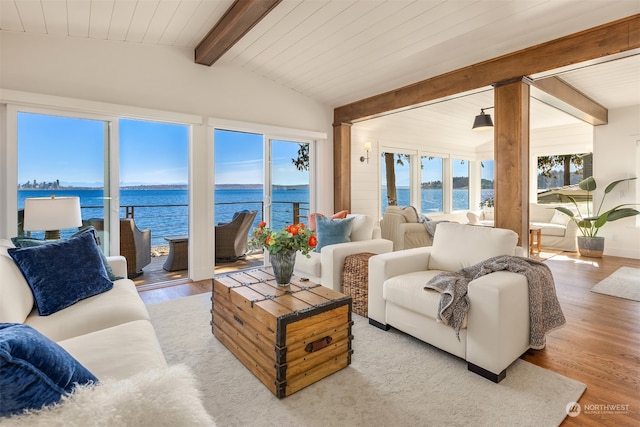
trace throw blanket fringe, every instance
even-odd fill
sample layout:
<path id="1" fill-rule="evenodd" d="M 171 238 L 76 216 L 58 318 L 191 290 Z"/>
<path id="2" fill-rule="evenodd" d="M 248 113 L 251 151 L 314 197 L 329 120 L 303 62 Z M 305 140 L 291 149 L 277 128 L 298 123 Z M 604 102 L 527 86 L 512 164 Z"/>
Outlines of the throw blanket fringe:
<path id="1" fill-rule="evenodd" d="M 470 306 L 469 298 L 467 294 L 469 282 L 485 275 L 498 271 L 508 271 L 524 275 L 528 281 L 529 293 L 530 331 L 530 347 L 534 349 L 541 349 L 545 347 L 547 333 L 564 325 L 566 321 L 557 298 L 554 281 L 551 271 L 547 265 L 541 262 L 526 258 L 506 255 L 494 257 L 454 273 L 450 272 L 441 273 L 434 277 L 425 285 L 425 289 L 434 289 L 441 293 L 437 319 L 450 326 L 454 329 L 459 339 L 459 331 Z"/>

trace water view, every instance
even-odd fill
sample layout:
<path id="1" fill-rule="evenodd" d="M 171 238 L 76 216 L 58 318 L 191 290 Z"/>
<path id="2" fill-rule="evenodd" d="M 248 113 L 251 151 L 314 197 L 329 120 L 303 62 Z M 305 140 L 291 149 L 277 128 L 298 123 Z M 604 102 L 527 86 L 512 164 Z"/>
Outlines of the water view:
<path id="1" fill-rule="evenodd" d="M 139 229 L 151 229 L 152 246 L 166 245 L 165 236 L 188 234 L 188 191 L 184 189 L 164 189 L 124 189 L 120 191 L 120 217 L 125 218 L 127 207 L 134 206 L 134 219 Z M 231 221 L 235 212 L 246 210 L 258 210 L 254 226 L 263 220 L 263 191 L 259 188 L 224 188 L 215 190 L 215 223 L 223 223 Z M 306 217 L 309 213 L 309 187 L 296 186 L 291 188 L 278 188 L 273 190 L 272 227 L 277 229 L 291 223 L 294 217 L 294 208 L 298 203 L 300 220 L 306 223 Z M 53 193 L 60 197 L 76 196 L 80 198 L 83 220 L 94 218 L 103 218 L 103 189 L 58 189 L 54 190 L 18 190 L 18 209 L 23 208 L 25 197 L 48 197 Z M 421 212 L 427 214 L 442 211 L 442 189 L 423 189 Z M 468 190 L 456 189 L 454 193 L 454 209 L 468 209 Z M 398 188 L 398 204 L 402 206 L 409 205 L 409 188 Z M 482 190 L 482 200 L 493 195 L 493 190 Z M 63 237 L 69 237 L 75 230 L 62 230 Z M 383 190 L 383 212 L 386 207 L 386 190 Z M 34 237 L 43 237 L 44 233 L 31 232 Z"/>

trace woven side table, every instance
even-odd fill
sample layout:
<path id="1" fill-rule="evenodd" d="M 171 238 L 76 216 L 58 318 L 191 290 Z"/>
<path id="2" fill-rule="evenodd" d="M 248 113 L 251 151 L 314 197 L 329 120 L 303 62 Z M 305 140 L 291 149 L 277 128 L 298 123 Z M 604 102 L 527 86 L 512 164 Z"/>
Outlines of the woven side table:
<path id="1" fill-rule="evenodd" d="M 352 297 L 352 312 L 368 318 L 368 261 L 370 257 L 377 254 L 366 252 L 350 255 L 345 258 L 342 274 L 342 293 Z"/>

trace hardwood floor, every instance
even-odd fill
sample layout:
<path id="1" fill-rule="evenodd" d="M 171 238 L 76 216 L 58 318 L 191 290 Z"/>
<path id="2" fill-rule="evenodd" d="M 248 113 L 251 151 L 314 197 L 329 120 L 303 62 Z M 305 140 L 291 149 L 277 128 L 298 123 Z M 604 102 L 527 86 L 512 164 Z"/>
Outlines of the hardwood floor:
<path id="1" fill-rule="evenodd" d="M 560 253 L 546 260 L 554 275 L 558 297 L 567 321 L 564 327 L 548 335 L 546 348 L 538 351 L 530 350 L 522 356 L 524 360 L 584 383 L 588 387 L 579 401 L 582 413 L 575 417 L 567 417 L 562 426 L 639 426 L 640 420 L 640 302 L 632 301 L 591 292 L 590 288 L 622 266 L 640 268 L 640 260 L 606 256 L 602 258 L 587 258 L 571 253 Z M 147 304 L 211 291 L 211 280 L 201 282 L 185 283 L 180 285 L 141 291 L 141 296 Z M 620 413 L 609 413 L 616 410 Z"/>

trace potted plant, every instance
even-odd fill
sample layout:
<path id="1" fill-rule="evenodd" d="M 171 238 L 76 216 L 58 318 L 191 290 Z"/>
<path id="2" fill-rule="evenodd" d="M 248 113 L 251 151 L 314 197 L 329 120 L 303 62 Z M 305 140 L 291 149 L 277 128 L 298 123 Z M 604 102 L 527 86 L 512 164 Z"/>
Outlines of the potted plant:
<path id="1" fill-rule="evenodd" d="M 582 235 L 578 237 L 578 248 L 581 255 L 593 257 L 601 257 L 604 249 L 604 237 L 597 236 L 599 229 L 609 222 L 628 217 L 634 216 L 640 214 L 638 210 L 628 207 L 632 204 L 623 204 L 601 213 L 602 206 L 606 197 L 620 182 L 638 179 L 635 177 L 613 181 L 605 188 L 604 194 L 596 211 L 592 213 L 589 209 L 589 203 L 587 203 L 587 213 L 583 216 L 576 201 L 573 197 L 569 196 L 576 208 L 577 215 L 570 210 L 564 207 L 556 207 L 555 209 L 569 216 L 577 225 Z M 591 200 L 591 192 L 595 191 L 597 187 L 596 180 L 592 177 L 588 177 L 578 184 L 579 188 L 587 192 L 587 200 Z"/>
<path id="2" fill-rule="evenodd" d="M 270 260 L 276 281 L 279 286 L 288 286 L 292 275 L 297 251 L 308 257 L 310 251 L 317 246 L 318 241 L 313 231 L 306 228 L 304 224 L 291 224 L 278 231 L 273 231 L 266 227 L 266 221 L 258 223 L 258 227 L 254 228 L 252 238 L 249 242 L 249 246 L 255 248 L 264 248 L 270 253 Z"/>

